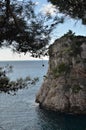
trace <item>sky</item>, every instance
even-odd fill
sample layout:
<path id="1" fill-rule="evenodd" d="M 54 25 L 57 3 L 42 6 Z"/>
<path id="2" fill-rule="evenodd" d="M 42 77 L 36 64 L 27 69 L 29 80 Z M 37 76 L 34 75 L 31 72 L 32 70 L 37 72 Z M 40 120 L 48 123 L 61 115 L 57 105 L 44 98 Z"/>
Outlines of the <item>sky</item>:
<path id="1" fill-rule="evenodd" d="M 53 42 L 55 38 L 58 38 L 62 36 L 63 35 L 69 31 L 67 30 L 71 30 L 77 34 L 75 35 L 82 35 L 86 36 L 86 26 L 82 25 L 80 20 L 77 21 L 69 18 L 67 18 L 64 23 L 65 24 L 59 24 L 52 34 L 53 38 L 52 40 Z M 35 59 L 29 56 L 31 55 L 28 53 L 26 55 L 22 54 L 13 53 L 10 49 L 6 48 L 1 48 L 0 51 L 0 61 L 3 61 L 7 60 L 5 61 L 9 60 L 7 61 L 12 60 L 37 60 L 39 59 Z M 50 13 L 53 13 L 54 8 L 53 7 L 50 3 L 47 2 L 47 0 L 33 0 L 38 6 L 36 10 L 37 11 L 41 10 L 42 11 L 46 12 L 50 11 Z M 49 59 L 45 57 L 45 58 L 42 59 Z"/>

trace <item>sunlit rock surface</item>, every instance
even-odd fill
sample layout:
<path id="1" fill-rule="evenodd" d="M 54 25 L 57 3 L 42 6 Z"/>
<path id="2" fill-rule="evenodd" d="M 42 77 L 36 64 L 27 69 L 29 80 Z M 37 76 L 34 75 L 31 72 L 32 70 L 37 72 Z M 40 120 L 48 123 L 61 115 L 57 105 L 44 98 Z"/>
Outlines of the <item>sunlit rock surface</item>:
<path id="1" fill-rule="evenodd" d="M 76 114 L 86 114 L 86 37 L 80 36 L 74 36 L 74 35 L 69 33 L 58 39 L 50 46 L 49 51 L 49 66 L 47 74 L 41 87 L 36 97 L 36 102 L 40 104 L 39 105 L 45 109 L 47 109 L 62 112 Z"/>

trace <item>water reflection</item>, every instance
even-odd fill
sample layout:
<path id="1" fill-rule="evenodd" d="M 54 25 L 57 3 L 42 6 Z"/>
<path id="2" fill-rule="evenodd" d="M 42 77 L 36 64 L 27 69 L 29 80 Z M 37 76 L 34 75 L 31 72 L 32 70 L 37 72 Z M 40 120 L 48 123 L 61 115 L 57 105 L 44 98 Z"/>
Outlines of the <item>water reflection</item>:
<path id="1" fill-rule="evenodd" d="M 37 120 L 38 118 L 37 122 L 39 122 L 36 124 L 40 125 L 40 129 L 38 130 L 86 130 L 86 116 L 72 115 L 61 114 L 54 112 L 43 110 L 39 108 L 36 109 L 37 113 L 37 117 L 38 115 Z"/>

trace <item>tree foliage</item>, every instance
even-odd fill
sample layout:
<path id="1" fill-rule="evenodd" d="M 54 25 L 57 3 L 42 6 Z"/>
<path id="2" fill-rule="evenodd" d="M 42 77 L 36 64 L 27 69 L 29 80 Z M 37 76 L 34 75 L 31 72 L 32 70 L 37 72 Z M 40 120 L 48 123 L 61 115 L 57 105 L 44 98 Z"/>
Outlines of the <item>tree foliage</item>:
<path id="1" fill-rule="evenodd" d="M 6 65 L 8 66 L 2 67 L 0 67 L 0 92 L 4 92 L 10 94 L 11 93 L 15 94 L 13 93 L 17 94 L 15 92 L 19 90 L 20 89 L 26 88 L 26 87 L 30 86 L 35 85 L 38 80 L 39 82 L 39 78 L 37 77 L 32 79 L 28 76 L 24 78 L 21 78 L 21 77 L 17 79 L 14 81 L 10 80 L 9 76 L 8 78 L 8 73 L 11 73 L 12 71 L 12 66 Z"/>
<path id="2" fill-rule="evenodd" d="M 41 55 L 45 55 L 46 53 L 47 46 L 50 39 L 50 34 L 56 25 L 63 22 L 63 18 L 59 18 L 55 16 L 54 15 L 52 20 L 50 14 L 47 15 L 47 16 L 41 13 L 39 13 L 35 12 L 35 8 L 36 4 L 34 2 L 26 0 L 0 0 L 0 47 L 4 46 L 5 47 L 11 47 L 12 50 L 20 53 L 23 52 L 25 53 L 30 52 L 34 58 L 34 56 L 36 57 Z M 9 94 L 9 91 L 16 91 L 19 89 L 26 87 L 26 86 L 35 84 L 35 82 L 39 79 L 37 78 L 31 79 L 28 77 L 27 77 L 24 79 L 20 78 L 15 81 L 11 81 L 7 75 L 9 68 L 6 68 L 4 71 L 4 68 L 0 68 L 0 92 L 8 92 Z"/>
<path id="3" fill-rule="evenodd" d="M 38 14 L 35 12 L 35 8 L 36 4 L 31 1 L 21 0 L 23 1 L 15 0 L 0 0 L 0 46 L 9 46 L 13 47 L 13 50 L 19 52 L 24 52 L 24 53 L 28 52 L 28 51 L 32 53 L 33 57 L 35 55 L 33 54 L 39 55 L 43 54 L 44 51 L 50 39 L 50 34 L 53 29 L 55 24 L 62 22 L 62 19 L 59 18 L 57 21 L 59 22 L 52 21 L 54 22 L 53 24 L 49 24 L 48 22 L 50 19 L 50 17 L 49 16 L 45 16 L 39 13 Z"/>
<path id="4" fill-rule="evenodd" d="M 53 4 L 57 6 L 57 9 L 61 12 L 71 16 L 73 18 L 77 19 L 81 19 L 83 24 L 86 24 L 86 0 L 47 0 L 49 1 Z"/>

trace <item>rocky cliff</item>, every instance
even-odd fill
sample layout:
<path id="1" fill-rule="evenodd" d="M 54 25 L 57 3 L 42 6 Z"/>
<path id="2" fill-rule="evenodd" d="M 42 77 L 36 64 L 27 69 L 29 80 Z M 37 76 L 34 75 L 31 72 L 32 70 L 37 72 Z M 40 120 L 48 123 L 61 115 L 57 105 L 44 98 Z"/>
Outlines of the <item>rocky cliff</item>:
<path id="1" fill-rule="evenodd" d="M 86 37 L 80 36 L 75 36 L 71 33 L 67 33 L 69 34 L 66 34 L 62 37 L 61 38 L 56 40 L 50 47 L 49 50 L 49 66 L 47 74 L 45 77 L 44 82 L 41 87 L 36 97 L 36 102 L 39 103 L 40 106 L 46 109 L 62 112 L 76 114 L 86 114 Z"/>

